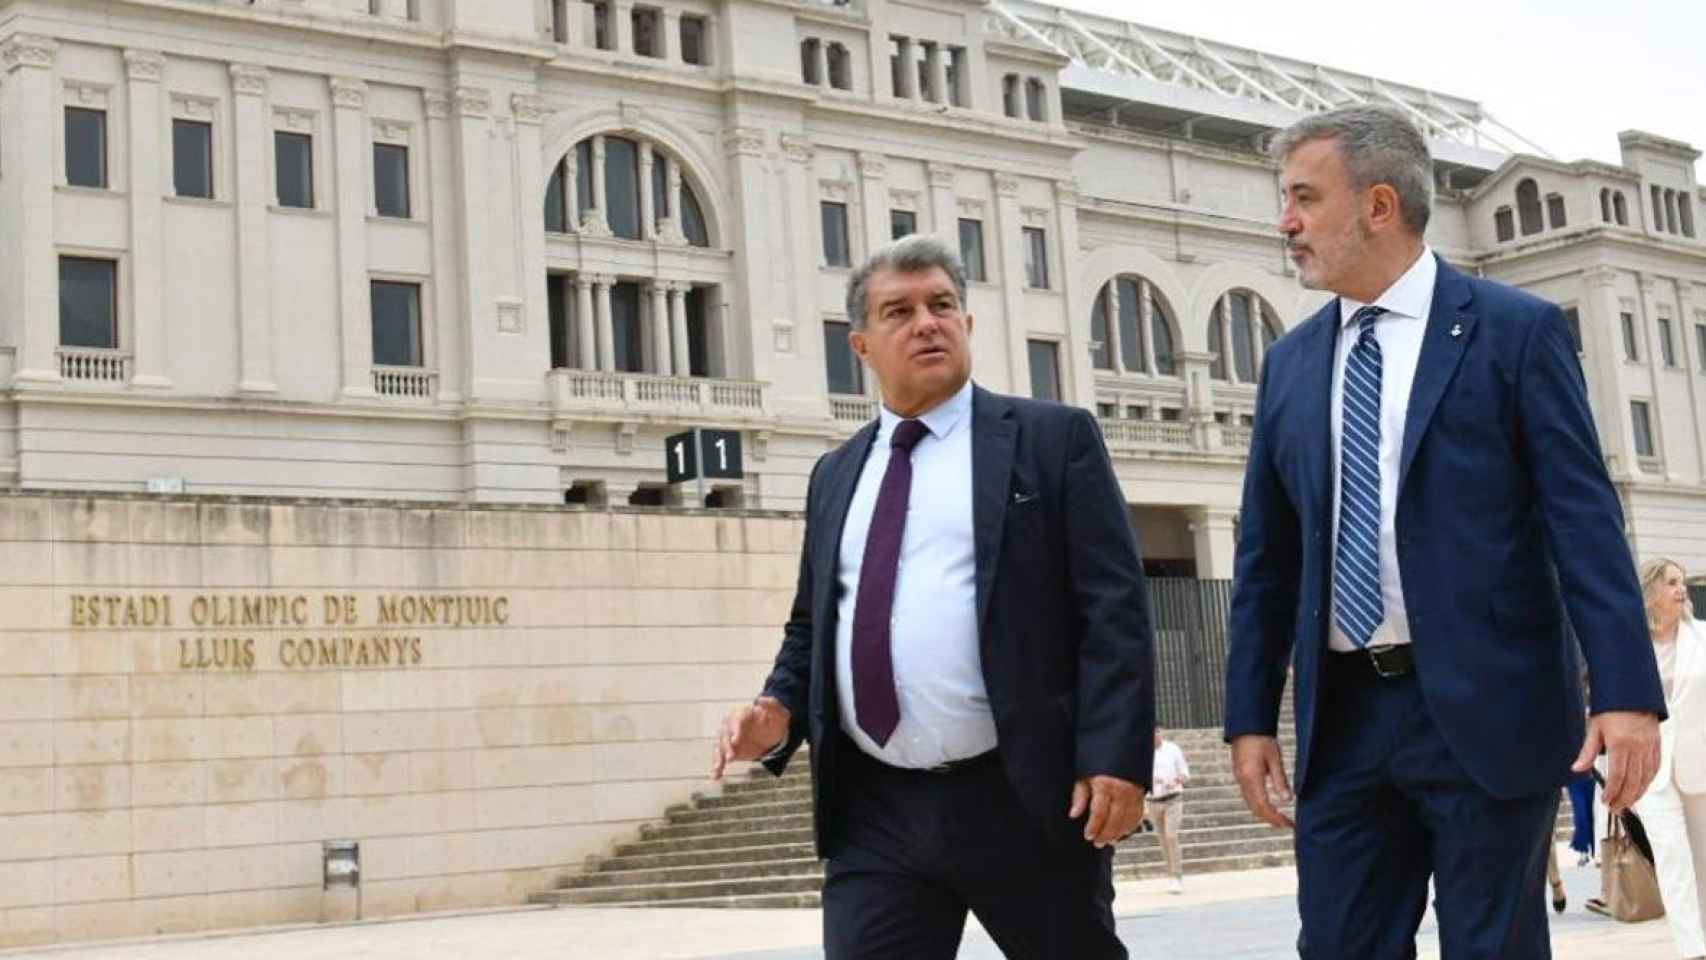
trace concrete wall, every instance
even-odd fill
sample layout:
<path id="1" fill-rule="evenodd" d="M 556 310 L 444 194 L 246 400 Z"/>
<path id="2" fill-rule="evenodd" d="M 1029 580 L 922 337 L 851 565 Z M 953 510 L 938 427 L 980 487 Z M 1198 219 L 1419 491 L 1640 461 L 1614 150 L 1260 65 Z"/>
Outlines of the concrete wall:
<path id="1" fill-rule="evenodd" d="M 773 657 L 795 576 L 800 522 L 783 514 L 699 515 L 558 509 L 46 495 L 0 497 L 0 946 L 352 917 L 353 897 L 321 894 L 321 841 L 346 837 L 361 841 L 365 916 L 520 902 L 695 789 L 704 789 L 710 739 L 723 710 L 753 693 Z M 403 598 L 431 597 L 439 623 L 427 623 Z"/>

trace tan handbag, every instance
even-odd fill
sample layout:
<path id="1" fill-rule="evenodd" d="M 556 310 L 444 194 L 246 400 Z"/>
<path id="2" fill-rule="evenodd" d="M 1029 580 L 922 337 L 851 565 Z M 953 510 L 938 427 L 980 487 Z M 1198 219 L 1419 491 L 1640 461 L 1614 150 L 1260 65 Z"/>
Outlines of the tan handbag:
<path id="1" fill-rule="evenodd" d="M 1646 857 L 1625 829 L 1620 817 L 1614 815 L 1609 818 L 1609 835 L 1602 841 L 1601 852 L 1602 907 L 1596 910 L 1623 922 L 1641 922 L 1665 916 L 1654 864 Z"/>

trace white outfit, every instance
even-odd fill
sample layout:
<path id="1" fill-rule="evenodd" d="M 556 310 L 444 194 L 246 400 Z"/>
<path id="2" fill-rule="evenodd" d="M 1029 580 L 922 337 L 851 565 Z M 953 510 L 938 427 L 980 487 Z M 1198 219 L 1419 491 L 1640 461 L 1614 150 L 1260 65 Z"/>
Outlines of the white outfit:
<path id="1" fill-rule="evenodd" d="M 1661 726 L 1661 763 L 1652 783 L 1634 808 L 1645 828 L 1653 848 L 1661 896 L 1680 958 L 1706 956 L 1706 932 L 1701 921 L 1706 912 L 1700 879 L 1706 878 L 1706 627 L 1697 621 L 1686 621 L 1678 625 L 1673 671 L 1666 677 L 1668 718 Z"/>
<path id="2" fill-rule="evenodd" d="M 1370 645 L 1406 644 L 1411 641 L 1398 561 L 1395 523 L 1399 467 L 1409 402 L 1438 272 L 1438 264 L 1431 249 L 1425 246 L 1418 260 L 1372 303 L 1387 310 L 1374 324 L 1373 334 L 1380 347 L 1382 360 L 1379 459 L 1380 493 L 1379 573 L 1384 619 L 1369 640 Z M 1339 334 L 1330 403 L 1330 421 L 1334 502 L 1342 504 L 1340 476 L 1343 414 L 1343 376 L 1351 350 L 1360 336 L 1360 327 L 1351 321 L 1364 304 L 1341 296 Z M 1345 653 L 1358 649 L 1340 629 L 1335 613 L 1330 619 L 1329 648 Z M 1333 512 L 1332 549 L 1337 553 L 1338 509 Z"/>

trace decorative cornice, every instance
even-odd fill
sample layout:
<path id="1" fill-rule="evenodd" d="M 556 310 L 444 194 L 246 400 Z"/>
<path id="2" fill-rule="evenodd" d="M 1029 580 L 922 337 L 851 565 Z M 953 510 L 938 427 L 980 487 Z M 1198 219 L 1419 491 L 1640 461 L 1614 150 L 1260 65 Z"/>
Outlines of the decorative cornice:
<path id="1" fill-rule="evenodd" d="M 1020 180 L 1015 176 L 1003 173 L 998 173 L 993 177 L 997 194 L 1004 197 L 1016 197 L 1020 190 Z"/>
<path id="2" fill-rule="evenodd" d="M 722 139 L 725 155 L 733 156 L 763 157 L 765 145 L 765 135 L 761 129 L 746 127 L 735 127 L 724 130 Z"/>
<path id="3" fill-rule="evenodd" d="M 516 122 L 520 124 L 539 125 L 543 123 L 547 112 L 543 99 L 539 96 L 527 94 L 513 94 L 511 100 L 512 112 Z"/>
<path id="4" fill-rule="evenodd" d="M 443 91 L 425 91 L 424 98 L 426 115 L 431 119 L 445 119 L 450 115 L 451 107 L 451 96 Z"/>
<path id="5" fill-rule="evenodd" d="M 410 134 L 410 125 L 405 122 L 393 120 L 376 118 L 371 121 L 374 137 L 381 141 L 397 142 L 407 144 Z"/>
<path id="6" fill-rule="evenodd" d="M 1583 276 L 1586 283 L 1595 288 L 1610 288 L 1616 285 L 1621 273 L 1620 269 L 1610 266 L 1599 266 L 1584 271 Z"/>
<path id="7" fill-rule="evenodd" d="M 810 138 L 802 135 L 787 133 L 782 133 L 780 137 L 780 145 L 785 157 L 791 161 L 804 164 L 811 162 L 815 154 L 815 147 Z"/>
<path id="8" fill-rule="evenodd" d="M 64 87 L 68 99 L 85 106 L 105 109 L 109 103 L 109 88 L 105 85 L 72 80 L 65 82 Z"/>
<path id="9" fill-rule="evenodd" d="M 851 184 L 842 180 L 822 180 L 820 184 L 820 192 L 822 197 L 831 201 L 840 202 L 847 202 L 850 196 Z"/>
<path id="10" fill-rule="evenodd" d="M 890 191 L 890 208 L 895 209 L 916 212 L 919 198 L 919 192 L 913 190 L 897 189 Z"/>
<path id="11" fill-rule="evenodd" d="M 957 168 L 949 164 L 931 163 L 927 165 L 929 181 L 932 187 L 950 189 L 954 187 L 957 175 Z"/>
<path id="12" fill-rule="evenodd" d="M 858 156 L 859 169 L 862 177 L 869 179 L 883 179 L 886 175 L 886 159 L 882 154 L 866 152 L 860 152 Z"/>
<path id="13" fill-rule="evenodd" d="M 311 133 L 314 125 L 314 116 L 312 112 L 291 108 L 274 108 L 275 124 L 289 131 Z"/>
<path id="14" fill-rule="evenodd" d="M 458 86 L 454 92 L 455 112 L 462 117 L 483 117 L 489 115 L 491 108 L 491 99 L 490 92 L 484 88 L 469 86 Z"/>
<path id="15" fill-rule="evenodd" d="M 48 69 L 53 66 L 59 46 L 53 39 L 34 35 L 20 34 L 14 36 L 0 48 L 0 72 L 9 73 L 21 67 L 30 67 Z"/>
<path id="16" fill-rule="evenodd" d="M 367 86 L 365 82 L 355 78 L 333 77 L 329 81 L 334 106 L 338 108 L 359 110 L 365 108 L 367 97 Z"/>
<path id="17" fill-rule="evenodd" d="M 232 63 L 229 68 L 234 92 L 239 95 L 263 96 L 267 93 L 270 75 L 266 68 L 252 64 Z"/>
<path id="18" fill-rule="evenodd" d="M 957 207 L 960 213 L 969 217 L 980 218 L 985 214 L 985 204 L 981 199 L 961 197 L 957 199 Z"/>
<path id="19" fill-rule="evenodd" d="M 126 49 L 124 53 L 127 79 L 146 82 L 159 82 L 162 78 L 164 66 L 164 57 L 157 51 L 135 49 Z"/>
<path id="20" fill-rule="evenodd" d="M 1062 206 L 1076 206 L 1080 198 L 1080 191 L 1076 179 L 1063 179 L 1055 181 L 1054 187 L 1057 200 Z"/>

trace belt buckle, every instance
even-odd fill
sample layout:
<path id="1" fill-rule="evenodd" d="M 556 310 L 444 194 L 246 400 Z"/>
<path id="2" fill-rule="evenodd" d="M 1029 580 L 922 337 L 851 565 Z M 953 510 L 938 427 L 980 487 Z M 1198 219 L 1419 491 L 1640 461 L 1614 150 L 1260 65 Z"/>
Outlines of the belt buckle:
<path id="1" fill-rule="evenodd" d="M 1407 672 L 1388 667 L 1385 658 L 1386 654 L 1396 650 L 1398 645 L 1392 644 L 1385 644 L 1376 646 L 1365 647 L 1377 676 L 1383 679 L 1391 679 L 1403 676 Z"/>

